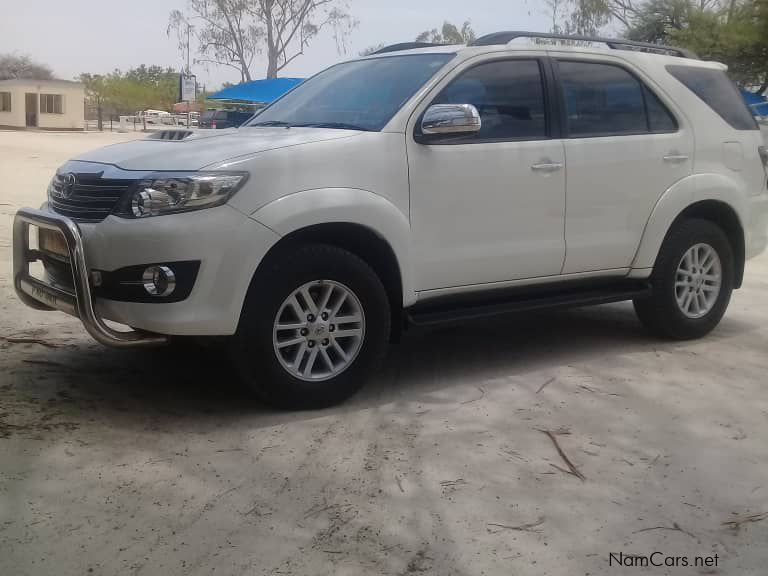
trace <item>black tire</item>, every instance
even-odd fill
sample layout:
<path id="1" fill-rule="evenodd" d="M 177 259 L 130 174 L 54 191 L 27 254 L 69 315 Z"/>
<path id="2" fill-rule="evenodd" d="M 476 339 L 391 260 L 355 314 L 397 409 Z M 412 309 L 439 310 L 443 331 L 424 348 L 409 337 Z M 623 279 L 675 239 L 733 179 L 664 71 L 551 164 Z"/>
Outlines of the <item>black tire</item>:
<path id="1" fill-rule="evenodd" d="M 367 263 L 354 254 L 335 246 L 312 244 L 281 252 L 279 256 L 266 263 L 252 283 L 244 307 L 239 326 L 233 345 L 234 357 L 242 380 L 268 404 L 281 409 L 316 409 L 336 404 L 348 398 L 361 388 L 367 378 L 379 365 L 386 351 L 390 329 L 390 305 L 381 280 Z M 342 284 L 354 293 L 362 307 L 365 319 L 365 329 L 362 343 L 355 358 L 344 371 L 329 379 L 320 381 L 308 381 L 295 377 L 280 363 L 273 342 L 274 322 L 282 304 L 291 293 L 303 285 L 318 280 L 331 280 Z"/>
<path id="2" fill-rule="evenodd" d="M 651 297 L 634 300 L 634 308 L 641 322 L 654 333 L 663 337 L 679 340 L 700 338 L 712 331 L 722 319 L 730 300 L 734 282 L 734 260 L 732 248 L 723 230 L 711 221 L 699 219 L 687 219 L 677 224 L 668 233 L 663 243 L 655 264 L 651 279 L 653 290 Z M 722 274 L 720 291 L 713 305 L 706 314 L 698 318 L 687 317 L 682 311 L 676 300 L 675 287 L 677 269 L 685 253 L 693 246 L 700 243 L 709 244 L 716 252 L 720 259 Z"/>

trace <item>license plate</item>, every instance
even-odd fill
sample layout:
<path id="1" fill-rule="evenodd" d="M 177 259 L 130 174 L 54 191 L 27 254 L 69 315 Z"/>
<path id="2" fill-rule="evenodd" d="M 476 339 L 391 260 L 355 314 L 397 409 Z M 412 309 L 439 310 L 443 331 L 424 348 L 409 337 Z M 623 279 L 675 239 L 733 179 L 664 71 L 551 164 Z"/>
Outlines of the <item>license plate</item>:
<path id="1" fill-rule="evenodd" d="M 60 257 L 69 258 L 69 253 L 65 239 L 61 233 L 57 231 L 44 228 L 40 228 L 38 234 L 38 243 L 40 250 Z"/>

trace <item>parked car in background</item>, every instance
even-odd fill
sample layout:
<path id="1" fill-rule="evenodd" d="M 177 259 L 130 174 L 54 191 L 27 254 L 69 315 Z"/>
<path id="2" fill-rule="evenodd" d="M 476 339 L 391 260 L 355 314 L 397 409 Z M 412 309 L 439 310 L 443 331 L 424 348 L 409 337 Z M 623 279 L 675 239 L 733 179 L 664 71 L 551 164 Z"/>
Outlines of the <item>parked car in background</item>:
<path id="1" fill-rule="evenodd" d="M 199 127 L 200 112 L 193 112 L 195 111 L 187 113 L 178 113 L 174 115 L 175 120 L 178 125 L 182 126 Z"/>
<path id="2" fill-rule="evenodd" d="M 254 113 L 248 112 L 228 110 L 207 110 L 201 114 L 199 121 L 199 127 L 204 128 L 219 129 L 237 127 L 246 122 Z"/>
<path id="3" fill-rule="evenodd" d="M 141 112 L 139 115 L 142 118 L 149 124 L 157 124 L 172 123 L 172 117 L 169 112 L 160 110 L 149 109 Z"/>

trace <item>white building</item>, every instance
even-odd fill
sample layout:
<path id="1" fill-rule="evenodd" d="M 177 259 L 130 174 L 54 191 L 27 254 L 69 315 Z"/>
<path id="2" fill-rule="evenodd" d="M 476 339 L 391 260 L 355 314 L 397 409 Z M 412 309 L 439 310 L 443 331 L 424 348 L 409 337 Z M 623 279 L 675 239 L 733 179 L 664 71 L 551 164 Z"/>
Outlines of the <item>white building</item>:
<path id="1" fill-rule="evenodd" d="M 84 102 L 85 98 L 84 87 L 81 83 L 61 80 L 11 79 L 0 81 L 0 128 L 10 128 L 56 130 L 84 130 Z"/>

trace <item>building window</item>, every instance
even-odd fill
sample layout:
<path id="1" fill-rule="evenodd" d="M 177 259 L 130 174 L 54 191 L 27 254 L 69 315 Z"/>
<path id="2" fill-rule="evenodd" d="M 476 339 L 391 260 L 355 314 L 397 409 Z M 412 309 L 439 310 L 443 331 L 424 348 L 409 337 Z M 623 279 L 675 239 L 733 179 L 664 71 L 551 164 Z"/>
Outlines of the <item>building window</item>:
<path id="1" fill-rule="evenodd" d="M 62 114 L 62 95 L 58 94 L 40 94 L 40 113 L 57 114 Z"/>
<path id="2" fill-rule="evenodd" d="M 11 112 L 11 92 L 0 92 L 0 112 Z"/>

